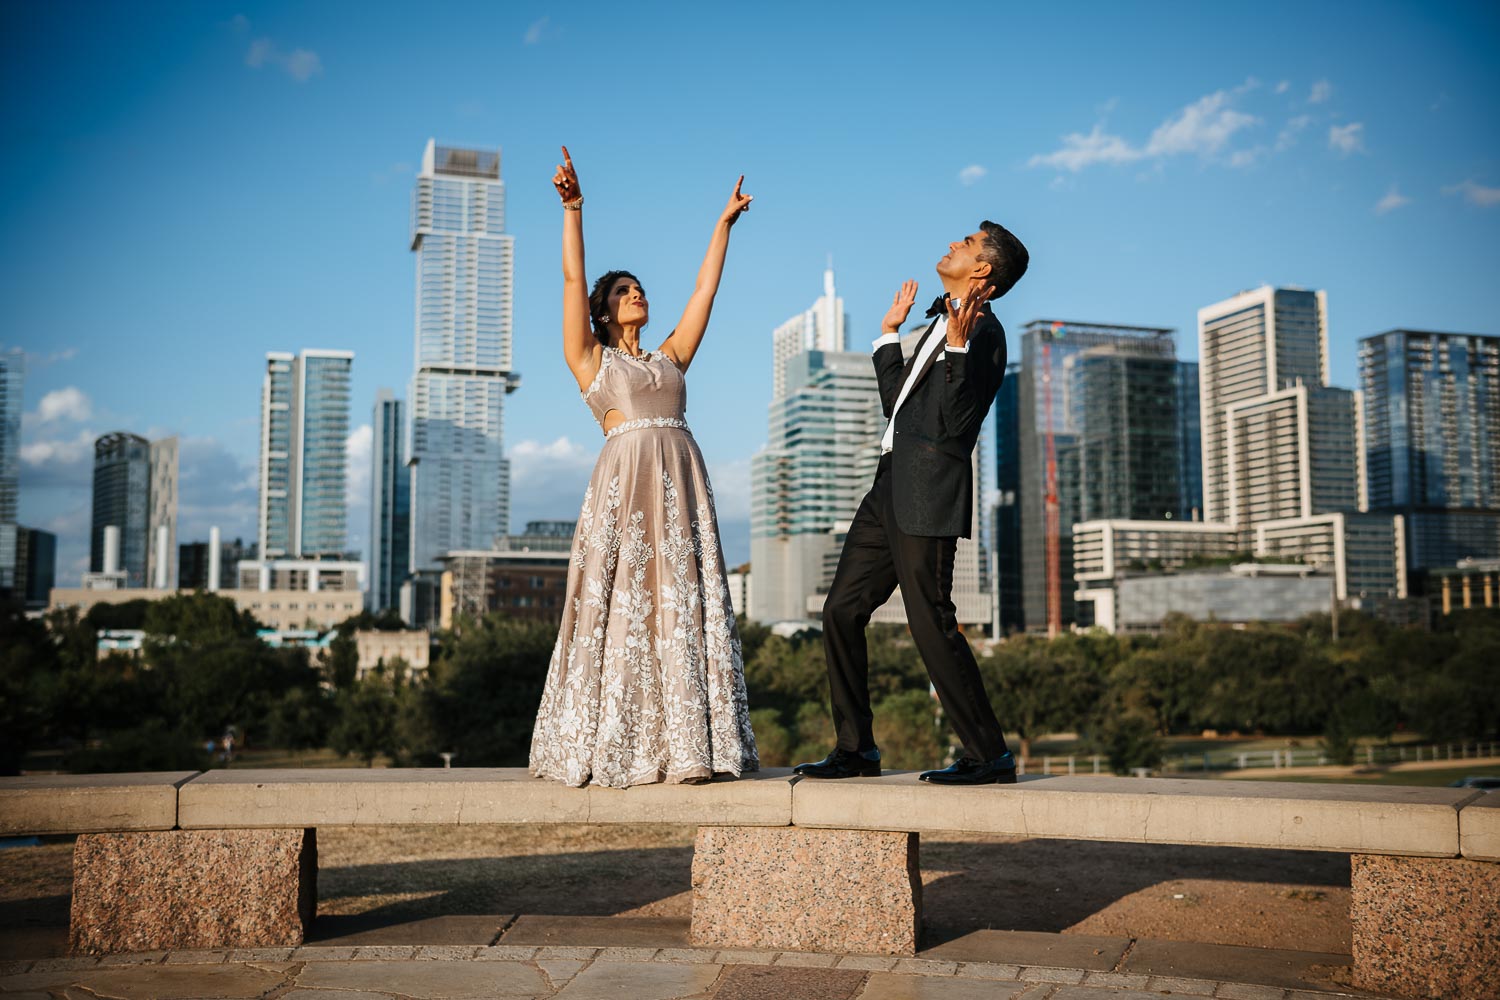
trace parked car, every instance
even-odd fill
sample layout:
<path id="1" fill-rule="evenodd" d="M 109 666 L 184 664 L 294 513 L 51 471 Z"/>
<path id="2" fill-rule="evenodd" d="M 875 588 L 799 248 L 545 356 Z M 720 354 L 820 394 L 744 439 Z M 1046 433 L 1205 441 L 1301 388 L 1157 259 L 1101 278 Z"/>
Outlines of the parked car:
<path id="1" fill-rule="evenodd" d="M 1488 792 L 1500 790 L 1500 776 L 1494 775 L 1479 775 L 1464 777 L 1451 783 L 1449 787 L 1469 788 Z"/>

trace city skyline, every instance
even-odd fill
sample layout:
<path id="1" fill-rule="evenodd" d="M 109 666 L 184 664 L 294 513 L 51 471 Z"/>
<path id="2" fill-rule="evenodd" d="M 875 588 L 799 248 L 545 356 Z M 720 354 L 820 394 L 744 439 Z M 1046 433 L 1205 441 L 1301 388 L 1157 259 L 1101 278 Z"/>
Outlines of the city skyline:
<path id="1" fill-rule="evenodd" d="M 1036 315 L 1097 316 L 1188 330 L 1200 305 L 1258 284 L 1325 287 L 1338 304 L 1329 322 L 1331 383 L 1354 386 L 1358 338 L 1397 327 L 1493 333 L 1494 297 L 1485 276 L 1500 268 L 1500 137 L 1491 123 L 1500 79 L 1492 53 L 1498 15 L 1486 5 L 1449 5 L 1440 15 L 1375 4 L 1355 23 L 1332 8 L 1274 7 L 1252 22 L 1208 10 L 1139 20 L 1097 4 L 1077 14 L 999 11 L 978 15 L 975 31 L 1029 43 L 1005 47 L 1006 78 L 1046 78 L 1049 85 L 997 108 L 998 126 L 945 144 L 892 140 L 891 121 L 930 119 L 952 95 L 934 81 L 898 80 L 875 67 L 903 13 L 877 4 L 858 25 L 839 24 L 840 52 L 820 44 L 839 20 L 831 13 L 768 11 L 745 29 L 748 56 L 706 55 L 729 15 L 709 10 L 675 21 L 649 14 L 618 30 L 589 16 L 487 11 L 455 42 L 432 23 L 377 15 L 357 38 L 337 12 L 268 4 L 245 9 L 203 7 L 146 19 L 104 9 L 81 36 L 63 11 L 8 10 L 7 120 L 27 139 L 3 168 L 4 288 L 14 316 L 4 342 L 29 352 L 19 521 L 59 533 L 59 578 L 76 577 L 85 547 L 90 442 L 115 427 L 182 439 L 181 541 L 201 540 L 214 522 L 229 536 L 254 534 L 255 400 L 227 376 L 289 341 L 355 349 L 348 547 L 367 552 L 369 408 L 376 385 L 406 385 L 411 372 L 412 265 L 402 246 L 415 151 L 428 135 L 503 150 L 511 192 L 506 231 L 516 236 L 516 367 L 527 379 L 505 412 L 515 521 L 573 516 L 599 440 L 556 354 L 557 210 L 546 179 L 565 140 L 583 175 L 592 270 L 625 265 L 643 276 L 663 337 L 688 290 L 706 227 L 740 170 L 757 206 L 738 232 L 703 357 L 694 368 L 690 416 L 715 480 L 730 561 L 748 553 L 748 473 L 773 375 L 764 361 L 770 330 L 807 303 L 829 252 L 838 264 L 850 346 L 862 350 L 901 277 L 935 288 L 929 269 L 945 243 L 987 216 L 1007 224 L 1033 248 L 1033 271 L 1000 308 L 1012 337 Z M 613 92 L 633 113 L 597 121 L 599 66 L 558 82 L 549 69 L 568 52 L 623 43 L 638 47 L 645 69 Z M 816 54 L 830 74 L 814 82 L 820 102 L 778 80 L 771 67 Z M 430 50 L 454 68 L 443 80 L 386 81 L 388 66 Z M 1090 54 L 1068 78 L 1045 71 L 1048 39 Z M 1143 50 L 1128 40 L 1174 53 L 1168 68 L 1135 74 Z M 1276 27 L 1290 16 L 1306 28 L 1292 38 Z M 726 100 L 738 109 L 731 126 L 718 127 Z M 681 88 L 682 73 L 697 71 L 705 86 Z M 71 294 L 76 275 L 98 294 Z M 217 205 L 212 228 L 195 205 Z M 287 58 L 251 62 L 251 50 Z"/>

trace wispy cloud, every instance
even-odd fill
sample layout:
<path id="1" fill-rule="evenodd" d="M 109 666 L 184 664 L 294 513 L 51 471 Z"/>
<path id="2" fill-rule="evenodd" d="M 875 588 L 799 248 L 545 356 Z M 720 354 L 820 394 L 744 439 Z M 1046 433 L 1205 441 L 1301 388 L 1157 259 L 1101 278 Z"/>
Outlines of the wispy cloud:
<path id="1" fill-rule="evenodd" d="M 259 36 L 251 41 L 245 57 L 245 65 L 257 69 L 269 66 L 280 69 L 297 82 L 306 82 L 314 76 L 322 73 L 323 67 L 319 56 L 311 50 L 300 48 L 284 51 L 273 39 Z M 229 24 L 237 34 L 248 34 L 251 26 L 249 19 L 242 14 L 236 14 Z"/>
<path id="2" fill-rule="evenodd" d="M 1330 148 L 1335 150 L 1346 156 L 1356 152 L 1365 152 L 1363 137 L 1364 124 L 1356 122 L 1345 125 L 1330 126 L 1328 137 L 1328 144 Z"/>
<path id="3" fill-rule="evenodd" d="M 1383 215 L 1411 203 L 1412 199 L 1401 194 L 1396 184 L 1392 184 L 1388 191 L 1374 206 L 1374 210 L 1377 215 Z"/>
<path id="4" fill-rule="evenodd" d="M 518 526 L 529 520 L 576 518 L 598 453 L 597 448 L 591 448 L 563 436 L 550 442 L 523 439 L 507 449 L 511 467 L 512 505 L 512 523 Z"/>
<path id="5" fill-rule="evenodd" d="M 50 391 L 42 397 L 35 412 L 31 417 L 37 422 L 43 424 L 64 421 L 78 423 L 87 422 L 92 416 L 92 405 L 89 395 L 73 385 L 64 388 Z"/>
<path id="6" fill-rule="evenodd" d="M 1061 148 L 1050 153 L 1033 155 L 1029 161 L 1029 166 L 1046 166 L 1075 173 L 1095 164 L 1120 164 L 1194 154 L 1207 159 L 1217 158 L 1236 134 L 1259 122 L 1258 118 L 1234 107 L 1234 101 L 1242 94 L 1258 86 L 1253 79 L 1232 90 L 1220 90 L 1199 99 L 1162 122 L 1142 145 L 1134 145 L 1124 137 L 1105 132 L 1102 124 L 1096 124 L 1091 132 L 1064 134 Z M 1247 157 L 1230 155 L 1226 161 L 1233 166 L 1247 165 Z"/>
<path id="7" fill-rule="evenodd" d="M 546 35 L 550 24 L 550 17 L 544 16 L 529 25 L 524 36 L 524 44 L 529 45 L 535 45 L 540 43 Z"/>
<path id="8" fill-rule="evenodd" d="M 1471 178 L 1458 184 L 1444 187 L 1441 192 L 1446 195 L 1462 195 L 1469 203 L 1481 207 L 1493 207 L 1500 204 L 1500 187 L 1489 187 L 1481 185 Z"/>
<path id="9" fill-rule="evenodd" d="M 1296 144 L 1298 135 L 1313 123 L 1313 117 L 1309 115 L 1298 115 L 1289 120 L 1278 135 L 1275 146 L 1276 151 L 1280 152 L 1288 149 Z"/>
<path id="10" fill-rule="evenodd" d="M 1308 104 L 1318 104 L 1325 103 L 1332 97 L 1333 89 L 1332 85 L 1327 79 L 1321 79 L 1312 84 L 1307 100 Z"/>
<path id="11" fill-rule="evenodd" d="M 1282 80 L 1274 87 L 1274 92 L 1279 95 L 1286 93 L 1291 87 L 1290 81 L 1286 80 Z"/>
<path id="12" fill-rule="evenodd" d="M 396 181 L 403 181 L 414 175 L 416 169 L 412 164 L 405 162 L 395 162 L 380 170 L 371 173 L 371 182 L 378 187 Z"/>
<path id="13" fill-rule="evenodd" d="M 987 171 L 985 167 L 977 164 L 972 164 L 961 169 L 958 174 L 958 179 L 964 186 L 971 186 L 976 183 L 987 175 Z"/>

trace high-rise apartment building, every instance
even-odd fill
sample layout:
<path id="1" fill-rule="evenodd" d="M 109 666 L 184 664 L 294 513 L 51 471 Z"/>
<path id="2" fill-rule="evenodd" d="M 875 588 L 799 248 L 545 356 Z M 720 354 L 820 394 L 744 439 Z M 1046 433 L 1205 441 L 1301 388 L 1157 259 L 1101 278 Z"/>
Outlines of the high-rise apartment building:
<path id="1" fill-rule="evenodd" d="M 19 556 L 17 519 L 19 495 L 20 431 L 25 371 L 25 355 L 19 348 L 0 353 L 0 591 L 22 586 L 15 574 Z"/>
<path id="2" fill-rule="evenodd" d="M 875 369 L 868 353 L 805 351 L 789 356 L 780 364 L 786 375 L 783 394 L 771 401 L 768 445 L 752 458 L 751 561 L 753 577 L 750 617 L 763 622 L 809 619 L 807 601 L 826 581 L 825 559 L 834 546 L 833 530 L 851 519 L 873 476 L 879 455 L 879 438 L 883 430 Z"/>
<path id="3" fill-rule="evenodd" d="M 1022 528 L 1020 498 L 1021 481 L 1020 426 L 1020 387 L 1023 372 L 1017 362 L 1008 366 L 993 407 L 995 438 L 996 495 L 991 514 L 990 550 L 992 554 L 993 570 L 991 585 L 994 598 L 994 621 L 998 634 L 1007 634 L 1024 628 L 1022 593 Z"/>
<path id="4" fill-rule="evenodd" d="M 1359 350 L 1359 374 L 1365 402 L 1365 444 L 1368 468 L 1370 509 L 1404 514 L 1409 569 L 1424 570 L 1452 567 L 1460 560 L 1500 558 L 1500 337 L 1397 329 L 1361 339 Z"/>
<path id="5" fill-rule="evenodd" d="M 509 528 L 509 467 L 503 443 L 503 397 L 520 384 L 512 369 L 513 237 L 505 233 L 505 188 L 500 176 L 500 151 L 442 146 L 428 140 L 412 199 L 411 248 L 416 255 L 415 370 L 409 396 L 411 410 L 410 449 L 412 508 L 411 569 L 438 570 L 440 557 L 448 551 L 492 549 Z"/>
<path id="6" fill-rule="evenodd" d="M 838 297 L 835 288 L 834 273 L 831 267 L 824 272 L 823 293 L 808 310 L 793 317 L 773 332 L 773 399 L 780 399 L 786 391 L 785 365 L 794 356 L 805 351 L 845 352 L 845 332 L 848 322 L 842 298 Z"/>
<path id="7" fill-rule="evenodd" d="M 305 350 L 297 354 L 268 352 L 263 380 L 259 480 L 259 528 L 257 549 L 261 559 L 292 558 L 338 558 L 344 556 L 347 539 L 347 450 L 352 352 L 336 350 Z"/>
<path id="8" fill-rule="evenodd" d="M 1177 366 L 1178 453 L 1179 465 L 1178 477 L 1180 490 L 1178 520 L 1197 521 L 1202 519 L 1203 501 L 1199 366 L 1196 362 L 1178 361 Z"/>
<path id="9" fill-rule="evenodd" d="M 136 434 L 120 431 L 96 439 L 93 479 L 90 570 L 94 574 L 106 572 L 106 528 L 118 529 L 119 566 L 128 587 L 174 587 L 177 579 L 175 552 L 177 501 L 177 439 L 173 437 L 151 442 Z"/>
<path id="10" fill-rule="evenodd" d="M 1205 520 L 1235 523 L 1244 515 L 1248 498 L 1233 497 L 1230 409 L 1302 384 L 1310 388 L 1328 385 L 1327 310 L 1325 293 L 1296 289 L 1274 289 L 1266 285 L 1199 310 L 1199 374 L 1202 429 L 1202 472 Z M 1255 424 L 1264 416 L 1253 406 L 1241 415 Z M 1253 488 L 1241 477 L 1241 491 Z"/>
<path id="11" fill-rule="evenodd" d="M 1182 373 L 1170 329 L 1035 319 L 1024 327 L 1018 405 L 1021 613 L 1027 630 L 1048 628 L 1049 573 L 1046 528 L 1049 411 L 1058 520 L 1057 561 L 1060 624 L 1075 623 L 1072 525 L 1092 519 L 1166 519 L 1180 516 L 1183 499 L 1182 417 L 1180 407 Z"/>
<path id="12" fill-rule="evenodd" d="M 411 493 L 405 450 L 404 405 L 389 389 L 381 388 L 377 393 L 372 419 L 371 517 L 369 562 L 370 606 L 375 612 L 398 607 L 400 588 L 407 575 L 410 557 Z"/>

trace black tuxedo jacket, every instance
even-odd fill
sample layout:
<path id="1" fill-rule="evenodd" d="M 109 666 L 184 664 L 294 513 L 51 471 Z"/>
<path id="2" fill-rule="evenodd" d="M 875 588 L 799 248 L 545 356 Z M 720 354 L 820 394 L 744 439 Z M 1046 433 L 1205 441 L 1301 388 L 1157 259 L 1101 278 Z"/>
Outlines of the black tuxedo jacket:
<path id="1" fill-rule="evenodd" d="M 969 537 L 973 520 L 973 474 L 971 457 L 983 423 L 1004 377 L 1007 356 L 1004 329 L 987 304 L 970 337 L 966 354 L 934 352 L 896 416 L 892 457 L 893 493 L 897 525 L 905 534 L 915 536 Z M 910 361 L 904 360 L 899 344 L 887 344 L 875 351 L 874 360 L 883 412 L 889 419 L 908 374 L 937 323 L 935 318 L 919 341 Z"/>

